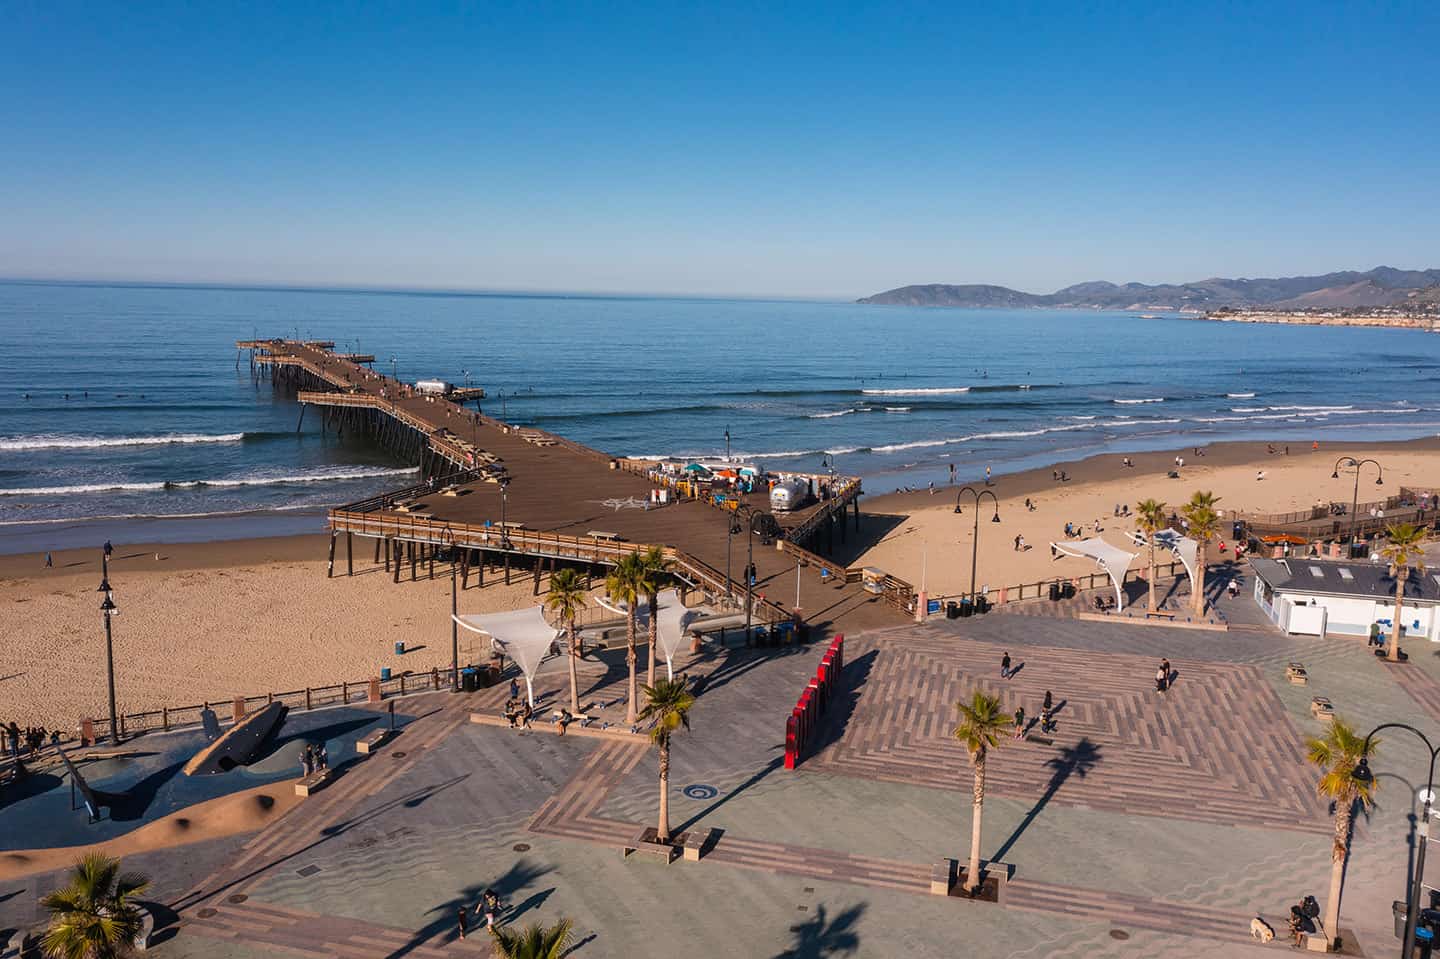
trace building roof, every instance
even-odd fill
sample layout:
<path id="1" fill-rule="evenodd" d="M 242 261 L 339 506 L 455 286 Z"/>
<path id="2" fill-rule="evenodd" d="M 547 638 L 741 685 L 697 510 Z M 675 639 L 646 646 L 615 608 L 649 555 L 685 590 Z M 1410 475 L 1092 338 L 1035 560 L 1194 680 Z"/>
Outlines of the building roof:
<path id="1" fill-rule="evenodd" d="M 1292 557 L 1286 560 L 1252 558 L 1250 562 L 1257 576 L 1274 588 L 1292 593 L 1376 599 L 1394 599 L 1396 584 L 1386 563 L 1354 562 L 1340 562 L 1304 557 Z M 1405 598 L 1419 602 L 1440 603 L 1440 571 L 1428 570 L 1423 576 L 1412 570 L 1405 587 Z"/>

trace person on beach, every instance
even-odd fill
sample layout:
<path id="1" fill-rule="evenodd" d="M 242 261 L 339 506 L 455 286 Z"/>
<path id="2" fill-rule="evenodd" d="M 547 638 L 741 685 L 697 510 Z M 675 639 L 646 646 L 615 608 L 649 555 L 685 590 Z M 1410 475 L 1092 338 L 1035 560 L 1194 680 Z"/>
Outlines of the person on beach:
<path id="1" fill-rule="evenodd" d="M 950 485 L 953 485 L 955 481 L 955 474 L 956 470 L 954 462 L 949 465 L 949 481 Z"/>
<path id="2" fill-rule="evenodd" d="M 53 561 L 51 553 L 47 551 L 45 554 L 45 560 L 44 564 L 45 568 L 53 568 Z"/>
<path id="3" fill-rule="evenodd" d="M 988 464 L 985 468 L 985 485 L 989 486 L 992 485 L 992 472 L 991 468 Z"/>
<path id="4" fill-rule="evenodd" d="M 1163 693 L 1167 690 L 1168 682 L 1168 675 L 1163 667 L 1158 667 L 1155 676 L 1156 690 Z"/>
<path id="5" fill-rule="evenodd" d="M 1002 657 L 1000 674 L 1002 678 L 1008 678 L 1011 674 L 1011 657 L 1007 650 Z"/>
<path id="6" fill-rule="evenodd" d="M 106 559 L 110 558 L 113 554 L 113 546 L 110 540 L 107 539 L 103 546 L 103 554 Z"/>
<path id="7" fill-rule="evenodd" d="M 1014 739 L 1021 739 L 1025 737 L 1026 723 L 1026 718 L 1023 706 L 1016 709 L 1014 721 L 1015 726 Z"/>
<path id="8" fill-rule="evenodd" d="M 468 929 L 467 910 L 462 904 L 457 910 L 457 914 L 458 936 L 460 940 L 465 940 Z"/>
<path id="9" fill-rule="evenodd" d="M 1018 533 L 1014 539 L 1013 543 L 1014 543 L 1013 547 L 1014 551 L 1019 551 L 1021 548 L 1022 538 Z"/>

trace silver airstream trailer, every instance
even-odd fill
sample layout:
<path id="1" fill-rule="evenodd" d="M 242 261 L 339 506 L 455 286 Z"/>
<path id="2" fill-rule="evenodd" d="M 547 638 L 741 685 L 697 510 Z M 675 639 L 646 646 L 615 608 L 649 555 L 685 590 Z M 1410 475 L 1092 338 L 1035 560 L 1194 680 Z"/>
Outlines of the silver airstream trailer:
<path id="1" fill-rule="evenodd" d="M 788 479 L 777 483 L 770 489 L 770 503 L 772 511 L 785 512 L 801 508 L 809 498 L 809 485 L 804 479 Z"/>

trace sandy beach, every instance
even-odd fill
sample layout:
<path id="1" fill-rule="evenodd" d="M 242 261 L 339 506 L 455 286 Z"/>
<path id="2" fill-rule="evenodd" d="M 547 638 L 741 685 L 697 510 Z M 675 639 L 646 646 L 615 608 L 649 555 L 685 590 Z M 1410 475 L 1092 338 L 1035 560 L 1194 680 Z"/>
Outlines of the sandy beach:
<path id="1" fill-rule="evenodd" d="M 1095 572 L 1093 563 L 1073 558 L 1052 559 L 1048 543 L 1065 538 L 1065 523 L 1085 524 L 1085 536 L 1092 536 L 1098 519 L 1105 541 L 1130 549 L 1128 535 L 1135 527 L 1134 520 L 1114 518 L 1115 507 L 1152 497 L 1177 508 L 1197 490 L 1209 490 L 1219 497 L 1218 509 L 1226 519 L 1235 512 L 1281 513 L 1308 508 L 1318 501 L 1351 503 L 1355 472 L 1341 470 L 1339 479 L 1330 478 L 1336 459 L 1342 456 L 1378 459 L 1384 467 L 1385 485 L 1376 487 L 1374 466 L 1366 466 L 1360 482 L 1359 501 L 1363 503 L 1398 493 L 1400 487 L 1440 488 L 1440 438 L 1357 447 L 1321 444 L 1319 451 L 1293 444 L 1271 455 L 1265 443 L 1232 443 L 1160 453 L 1106 454 L 1052 467 L 1069 473 L 1069 482 L 1055 482 L 1051 468 L 992 478 L 1001 523 L 990 522 L 996 511 L 987 498 L 982 506 L 977 586 L 999 587 Z M 861 506 L 867 514 L 888 514 L 893 529 L 851 564 L 877 566 L 920 587 L 922 582 L 930 596 L 957 594 L 969 590 L 974 519 L 970 495 L 964 495 L 964 514 L 954 513 L 957 491 L 967 482 L 982 491 L 985 480 L 960 476 L 954 486 L 935 486 L 935 490 L 867 497 Z M 1178 479 L 1167 478 L 1179 454 L 1185 460 Z M 1032 548 L 1022 552 L 1013 547 L 1017 534 Z M 1131 469 L 1122 464 L 1127 454 L 1135 465 Z M 1263 482 L 1256 479 L 1258 470 L 1266 472 Z"/>
<path id="2" fill-rule="evenodd" d="M 357 546 L 357 576 L 325 579 L 325 537 L 286 537 L 204 544 L 117 546 L 109 574 L 119 612 L 113 622 L 118 706 L 123 713 L 357 680 L 377 675 L 380 667 L 421 672 L 451 662 L 449 568 L 437 566 L 436 579 L 396 584 Z M 83 715 L 105 715 L 104 636 L 99 604 L 100 550 L 54 553 L 54 569 L 44 569 L 41 555 L 0 557 L 0 608 L 5 609 L 6 657 L 0 668 L 0 721 L 72 730 Z M 458 608 L 465 614 L 507 610 L 535 603 L 529 576 L 515 576 L 509 588 L 487 575 L 487 586 L 464 591 Z M 480 657 L 480 637 L 460 632 L 460 658 Z M 394 642 L 404 640 L 411 650 L 401 657 L 394 654 Z"/>

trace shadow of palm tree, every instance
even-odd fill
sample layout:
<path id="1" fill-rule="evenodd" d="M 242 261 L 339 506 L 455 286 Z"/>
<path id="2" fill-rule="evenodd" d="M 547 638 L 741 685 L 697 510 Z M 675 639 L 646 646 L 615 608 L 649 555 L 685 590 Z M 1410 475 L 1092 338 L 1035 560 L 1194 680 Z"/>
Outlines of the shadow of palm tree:
<path id="1" fill-rule="evenodd" d="M 1056 755 L 1045 763 L 1053 771 L 1044 793 L 994 855 L 992 861 L 1003 861 L 1005 856 L 1028 827 L 1039 815 L 1067 780 L 1073 775 L 1083 779 L 1101 759 L 1100 746 L 1087 739 L 1082 739 L 1072 746 L 1061 747 Z"/>
<path id="2" fill-rule="evenodd" d="M 850 907 L 829 920 L 826 908 L 823 904 L 818 905 L 812 917 L 804 922 L 790 927 L 793 943 L 775 959 L 815 959 L 856 953 L 859 945 L 859 935 L 853 930 L 866 908 L 866 904 L 860 903 Z"/>

